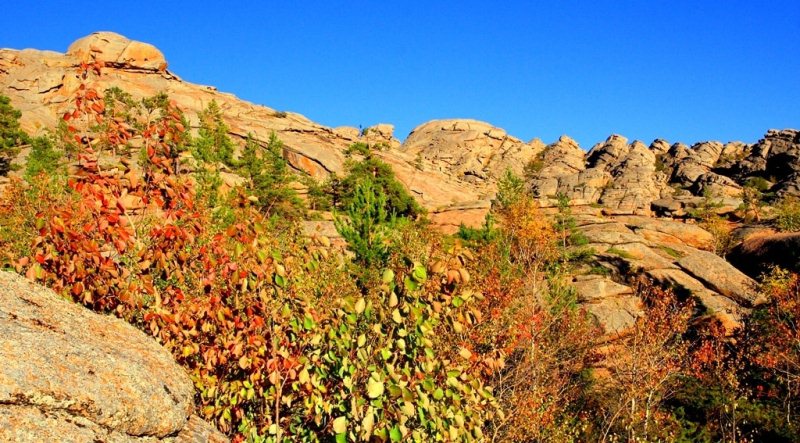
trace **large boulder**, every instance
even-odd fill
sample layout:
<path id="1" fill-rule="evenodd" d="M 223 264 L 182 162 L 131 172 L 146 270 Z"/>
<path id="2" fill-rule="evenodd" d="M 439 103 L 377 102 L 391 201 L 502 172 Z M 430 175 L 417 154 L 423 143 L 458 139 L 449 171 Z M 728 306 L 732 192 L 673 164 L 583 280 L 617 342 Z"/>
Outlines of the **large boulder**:
<path id="1" fill-rule="evenodd" d="M 796 272 L 800 272 L 800 233 L 766 233 L 753 235 L 746 238 L 732 250 L 728 257 L 731 263 L 739 269 L 754 278 L 776 266 Z"/>
<path id="2" fill-rule="evenodd" d="M 0 441 L 19 442 L 50 441 L 108 441 L 125 442 L 186 440 L 188 435 L 203 436 L 204 441 L 226 441 L 222 435 L 199 419 L 192 419 L 194 387 L 185 371 L 175 363 L 170 354 L 152 339 L 125 322 L 115 318 L 96 314 L 12 273 L 0 271 L 0 417 Z"/>
<path id="3" fill-rule="evenodd" d="M 66 54 L 82 61 L 89 61 L 93 60 L 100 61 L 110 66 L 157 71 L 166 70 L 167 62 L 162 52 L 152 45 L 145 43 L 131 40 L 121 35 L 111 32 L 96 32 L 74 42 L 68 49 Z"/>

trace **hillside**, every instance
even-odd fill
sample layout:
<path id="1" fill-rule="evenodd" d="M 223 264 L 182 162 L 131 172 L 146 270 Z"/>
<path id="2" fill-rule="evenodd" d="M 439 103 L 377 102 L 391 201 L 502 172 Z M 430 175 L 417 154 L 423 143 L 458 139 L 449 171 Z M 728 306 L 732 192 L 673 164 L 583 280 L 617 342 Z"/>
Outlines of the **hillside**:
<path id="1" fill-rule="evenodd" d="M 4 268 L 27 276 L 94 310 L 119 316 L 156 338 L 189 373 L 196 387 L 196 413 L 239 442 L 267 438 L 359 440 L 476 441 L 536 441 L 718 438 L 728 435 L 789 441 L 799 434 L 791 412 L 785 423 L 776 417 L 778 395 L 787 405 L 796 402 L 794 355 L 780 354 L 796 337 L 792 299 L 798 288 L 797 232 L 800 224 L 800 130 L 770 130 L 755 143 L 702 141 L 689 146 L 657 139 L 649 145 L 614 134 L 586 151 L 566 135 L 549 145 L 537 139 L 525 142 L 488 123 L 471 120 L 435 120 L 416 127 L 401 144 L 390 126 L 328 128 L 297 114 L 252 104 L 211 87 L 187 83 L 168 70 L 167 59 L 156 47 L 103 31 L 75 41 L 64 54 L 47 51 L 0 49 L 0 91 L 19 112 L 19 134 L 4 151 L 11 168 L 0 179 L 0 243 Z M 732 422 L 725 409 L 740 402 L 748 408 L 743 423 Z M 191 410 L 158 438 L 180 431 Z"/>

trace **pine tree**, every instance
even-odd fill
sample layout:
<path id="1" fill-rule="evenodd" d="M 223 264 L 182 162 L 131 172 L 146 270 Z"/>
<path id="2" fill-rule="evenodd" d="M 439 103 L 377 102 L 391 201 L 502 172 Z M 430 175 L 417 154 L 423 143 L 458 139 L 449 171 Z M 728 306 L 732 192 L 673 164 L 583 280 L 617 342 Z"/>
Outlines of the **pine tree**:
<path id="1" fill-rule="evenodd" d="M 250 179 L 251 190 L 258 199 L 258 204 L 264 212 L 270 215 L 279 215 L 289 218 L 294 218 L 300 214 L 302 204 L 294 190 L 288 186 L 292 179 L 288 164 L 283 157 L 283 143 L 273 131 L 270 136 L 266 149 L 262 149 L 253 138 L 248 137 L 243 153 L 238 163 L 241 174 Z"/>
<path id="2" fill-rule="evenodd" d="M 0 94 L 0 155 L 14 155 L 19 147 L 30 142 L 28 135 L 20 129 L 19 119 L 22 113 L 11 105 L 9 97 Z"/>
<path id="3" fill-rule="evenodd" d="M 377 268 L 385 264 L 389 254 L 389 230 L 393 220 L 388 211 L 386 195 L 370 179 L 365 179 L 358 183 L 348 207 L 347 218 L 335 217 L 335 224 L 337 231 L 346 241 L 349 247 L 355 255 L 357 261 L 366 268 Z"/>
<path id="4" fill-rule="evenodd" d="M 194 141 L 192 151 L 196 159 L 205 162 L 212 163 L 221 162 L 228 166 L 233 166 L 234 162 L 233 157 L 234 145 L 228 134 L 229 128 L 223 118 L 221 110 L 216 102 L 212 100 L 206 109 L 199 114 L 200 122 L 200 127 L 198 131 L 198 137 Z"/>

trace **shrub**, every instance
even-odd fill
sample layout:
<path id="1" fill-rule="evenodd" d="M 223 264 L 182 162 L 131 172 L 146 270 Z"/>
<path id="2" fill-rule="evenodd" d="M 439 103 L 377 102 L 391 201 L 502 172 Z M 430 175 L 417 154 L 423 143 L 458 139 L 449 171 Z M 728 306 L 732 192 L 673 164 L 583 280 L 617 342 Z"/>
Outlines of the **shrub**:
<path id="1" fill-rule="evenodd" d="M 674 393 L 674 389 L 682 383 L 682 375 L 691 374 L 690 342 L 683 338 L 693 314 L 693 303 L 679 301 L 672 292 L 662 289 L 643 279 L 637 285 L 636 291 L 645 304 L 645 312 L 637 320 L 633 327 L 614 343 L 615 350 L 606 357 L 607 377 L 598 380 L 593 392 L 599 419 L 599 428 L 594 435 L 621 441 L 671 441 L 675 438 L 672 418 L 664 404 Z"/>
<path id="2" fill-rule="evenodd" d="M 357 154 L 366 157 L 371 157 L 371 151 L 370 147 L 367 143 L 361 142 L 357 142 L 350 145 L 343 153 L 348 157 L 352 156 L 353 154 Z"/>
<path id="3" fill-rule="evenodd" d="M 62 157 L 62 153 L 58 151 L 54 148 L 51 137 L 41 136 L 33 139 L 31 143 L 31 151 L 28 157 L 24 176 L 29 180 L 33 177 L 41 173 L 51 175 L 57 172 L 61 166 L 60 161 Z"/>
<path id="4" fill-rule="evenodd" d="M 792 232 L 800 231 L 800 199 L 791 196 L 787 196 L 780 199 L 775 206 L 776 212 L 775 222 L 777 226 L 781 231 Z"/>
<path id="5" fill-rule="evenodd" d="M 528 163 L 526 163 L 523 169 L 523 177 L 529 180 L 534 179 L 545 166 L 545 157 L 548 148 L 547 147 L 541 151 L 534 156 Z"/>
<path id="6" fill-rule="evenodd" d="M 471 245 L 484 245 L 493 241 L 498 237 L 500 231 L 495 226 L 494 215 L 490 212 L 485 217 L 484 224 L 479 228 L 473 228 L 465 226 L 463 223 L 459 226 L 459 230 L 456 234 L 457 237 Z"/>
<path id="7" fill-rule="evenodd" d="M 338 184 L 333 191 L 335 197 L 334 201 L 338 201 L 337 208 L 347 208 L 355 197 L 358 184 L 365 180 L 370 180 L 376 188 L 380 189 L 387 202 L 387 212 L 396 216 L 412 218 L 422 214 L 424 210 L 408 192 L 401 182 L 397 180 L 391 166 L 374 157 L 370 157 L 358 162 L 350 162 L 347 167 L 348 173 Z"/>
<path id="8" fill-rule="evenodd" d="M 762 193 L 766 193 L 770 190 L 771 186 L 770 182 L 762 177 L 754 176 L 748 177 L 745 181 L 744 186 L 752 188 Z"/>

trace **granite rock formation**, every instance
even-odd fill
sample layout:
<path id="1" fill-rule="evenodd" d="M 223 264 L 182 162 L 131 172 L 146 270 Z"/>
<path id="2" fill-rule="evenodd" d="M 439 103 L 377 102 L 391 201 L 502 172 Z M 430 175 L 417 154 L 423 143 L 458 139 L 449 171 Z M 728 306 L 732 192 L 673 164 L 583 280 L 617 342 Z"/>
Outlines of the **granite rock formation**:
<path id="1" fill-rule="evenodd" d="M 212 427 L 193 415 L 194 387 L 185 371 L 152 339 L 122 320 L 94 313 L 12 273 L 0 271 L 0 417 L 0 442 L 70 441 L 151 442 L 223 442 L 228 440 Z"/>

